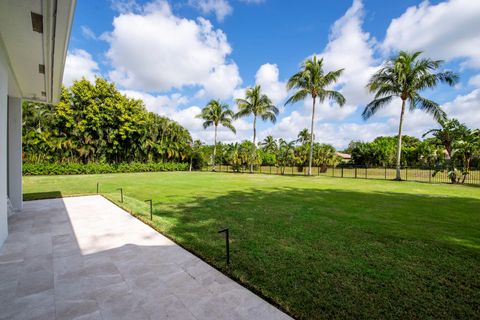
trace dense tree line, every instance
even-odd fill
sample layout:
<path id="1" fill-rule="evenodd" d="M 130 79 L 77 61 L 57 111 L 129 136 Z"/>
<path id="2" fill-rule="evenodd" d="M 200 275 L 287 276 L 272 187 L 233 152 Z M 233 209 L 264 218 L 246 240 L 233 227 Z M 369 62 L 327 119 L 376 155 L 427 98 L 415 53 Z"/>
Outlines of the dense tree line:
<path id="1" fill-rule="evenodd" d="M 62 89 L 61 100 L 57 105 L 50 105 L 27 102 L 23 103 L 23 119 L 24 123 L 23 140 L 24 160 L 29 163 L 53 162 L 62 163 L 89 163 L 94 162 L 117 163 L 138 161 L 143 162 L 159 162 L 164 161 L 187 162 L 191 151 L 191 137 L 188 131 L 176 122 L 169 119 L 147 111 L 142 101 L 129 98 L 119 92 L 113 84 L 101 78 L 97 78 L 94 83 L 84 79 L 75 82 L 71 87 Z"/>
<path id="2" fill-rule="evenodd" d="M 266 137 L 255 146 L 252 141 L 245 140 L 239 143 L 233 143 L 227 144 L 219 143 L 215 145 L 202 145 L 200 141 L 196 141 L 197 147 L 194 152 L 193 168 L 199 168 L 206 165 L 213 165 L 214 153 L 215 157 L 216 165 L 227 165 L 232 166 L 232 170 L 237 171 L 243 171 L 248 168 L 251 170 L 259 166 L 274 166 L 280 168 L 280 172 L 284 173 L 286 167 L 297 167 L 299 171 L 303 171 L 303 168 L 308 168 L 309 161 L 310 139 L 310 134 L 308 129 L 304 129 L 298 134 L 298 139 L 291 141 L 287 141 L 281 138 L 277 139 L 270 135 Z M 337 156 L 335 148 L 329 144 L 313 143 L 312 162 L 313 166 L 322 167 L 325 169 L 330 165 L 335 165 L 341 162 L 341 158 Z"/>
<path id="3" fill-rule="evenodd" d="M 417 138 L 409 136 L 403 136 L 403 141 L 401 153 L 401 166 L 416 166 L 430 168 L 434 168 L 436 172 L 442 171 L 447 172 L 452 182 L 455 183 L 463 182 L 468 174 L 472 167 L 480 168 L 480 131 L 477 129 L 470 129 L 464 124 L 455 119 L 446 119 L 438 121 L 441 127 L 437 129 L 432 129 L 426 132 L 422 137 L 427 137 L 423 141 Z M 392 166 L 396 165 L 396 146 L 398 139 L 395 135 L 391 137 L 378 137 L 370 142 L 352 141 L 346 151 L 352 155 L 352 163 L 357 165 L 378 166 Z"/>

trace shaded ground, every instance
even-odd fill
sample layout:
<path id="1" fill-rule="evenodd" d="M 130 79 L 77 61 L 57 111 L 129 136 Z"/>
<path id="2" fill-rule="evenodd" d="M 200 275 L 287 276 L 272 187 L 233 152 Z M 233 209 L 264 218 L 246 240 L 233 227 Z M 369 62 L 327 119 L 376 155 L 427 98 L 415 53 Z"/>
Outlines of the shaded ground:
<path id="1" fill-rule="evenodd" d="M 123 187 L 125 198 L 123 205 L 145 221 L 149 221 L 148 204 L 143 201 L 153 197 L 155 210 L 152 225 L 198 255 L 276 303 L 296 317 L 304 319 L 323 318 L 480 318 L 480 189 L 472 187 L 384 181 L 343 179 L 323 177 L 316 178 L 202 173 L 146 173 L 132 174 L 52 177 L 24 177 L 24 190 L 29 198 L 45 192 L 59 191 L 63 195 L 96 193 L 96 183 L 100 182 L 100 192 L 118 203 L 120 197 L 117 188 Z M 228 269 L 224 262 L 224 242 L 216 232 L 223 227 L 230 227 L 231 233 L 232 264 Z"/>

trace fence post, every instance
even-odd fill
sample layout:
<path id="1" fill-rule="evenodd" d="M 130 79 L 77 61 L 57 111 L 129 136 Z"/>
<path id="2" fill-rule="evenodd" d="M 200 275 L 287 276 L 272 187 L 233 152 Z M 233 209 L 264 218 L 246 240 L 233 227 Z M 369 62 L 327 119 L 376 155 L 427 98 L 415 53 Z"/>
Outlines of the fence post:
<path id="1" fill-rule="evenodd" d="M 355 167 L 355 180 L 357 177 L 357 167 Z"/>
<path id="2" fill-rule="evenodd" d="M 406 177 L 405 179 L 407 182 L 408 178 L 408 167 L 405 167 L 406 173 Z"/>
<path id="3" fill-rule="evenodd" d="M 386 165 L 384 166 L 385 170 L 385 181 L 387 178 L 387 166 Z"/>
<path id="4" fill-rule="evenodd" d="M 342 165 L 341 170 L 341 178 L 345 177 L 344 176 L 344 168 Z"/>
<path id="5" fill-rule="evenodd" d="M 320 175 L 320 167 L 317 167 L 317 175 Z"/>
<path id="6" fill-rule="evenodd" d="M 367 176 L 367 164 L 365 167 L 365 179 L 369 178 Z"/>
<path id="7" fill-rule="evenodd" d="M 269 169 L 270 174 L 272 174 L 272 167 L 270 164 Z"/>
<path id="8" fill-rule="evenodd" d="M 432 173 L 431 166 L 429 169 L 429 183 L 431 183 Z"/>

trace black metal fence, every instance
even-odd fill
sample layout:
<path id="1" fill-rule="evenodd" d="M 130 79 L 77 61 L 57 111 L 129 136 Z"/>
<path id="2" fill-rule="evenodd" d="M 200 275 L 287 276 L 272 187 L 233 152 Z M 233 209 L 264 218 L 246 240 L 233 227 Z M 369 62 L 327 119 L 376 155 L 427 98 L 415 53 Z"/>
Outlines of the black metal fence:
<path id="1" fill-rule="evenodd" d="M 342 178 L 367 179 L 377 179 L 390 180 L 394 179 L 396 175 L 396 171 L 395 167 L 376 167 L 345 165 L 334 166 L 312 167 L 312 175 L 337 177 Z M 401 170 L 401 176 L 403 180 L 410 181 L 414 181 L 432 183 L 450 183 L 451 181 L 447 172 L 435 172 L 434 168 L 418 167 L 403 167 Z M 254 168 L 254 173 L 282 175 L 297 175 L 295 176 L 307 175 L 308 167 L 301 168 L 293 166 L 284 167 L 274 166 L 258 166 Z M 216 165 L 215 172 L 249 173 L 250 169 L 248 166 L 236 167 L 229 165 Z M 473 168 L 465 178 L 465 184 L 480 184 L 480 168 Z M 201 171 L 212 171 L 212 166 L 204 166 Z"/>

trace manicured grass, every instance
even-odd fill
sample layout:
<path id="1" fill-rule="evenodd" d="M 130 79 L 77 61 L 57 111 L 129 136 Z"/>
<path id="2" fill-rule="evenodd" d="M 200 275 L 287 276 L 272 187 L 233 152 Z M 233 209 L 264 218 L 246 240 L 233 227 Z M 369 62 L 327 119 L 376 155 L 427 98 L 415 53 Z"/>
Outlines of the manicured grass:
<path id="1" fill-rule="evenodd" d="M 76 176 L 24 177 L 25 199 L 53 196 L 96 193 L 96 183 L 100 182 L 100 192 L 113 201 L 119 201 L 118 187 L 123 187 L 126 207 L 148 222 L 148 205 L 144 200 L 153 198 L 155 206 L 153 225 L 159 230 L 228 274 L 276 303 L 293 316 L 302 319 L 329 318 L 442 318 L 471 319 L 480 317 L 480 188 L 464 186 L 323 177 L 290 177 L 267 175 L 175 172 Z M 230 227 L 232 260 L 229 268 L 224 265 L 224 241 L 216 232 L 223 227 Z"/>

